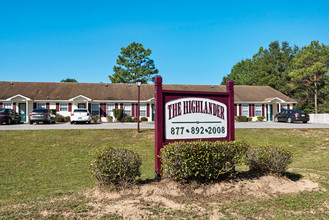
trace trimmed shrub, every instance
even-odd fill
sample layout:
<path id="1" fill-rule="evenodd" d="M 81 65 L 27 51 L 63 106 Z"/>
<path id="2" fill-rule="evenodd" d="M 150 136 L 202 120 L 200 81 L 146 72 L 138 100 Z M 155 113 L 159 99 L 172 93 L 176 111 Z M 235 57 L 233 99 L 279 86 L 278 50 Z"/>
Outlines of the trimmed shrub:
<path id="1" fill-rule="evenodd" d="M 114 119 L 115 117 L 116 121 L 121 121 L 123 117 L 123 109 L 113 109 Z"/>
<path id="2" fill-rule="evenodd" d="M 261 122 L 266 118 L 263 116 L 258 116 L 257 119 L 257 120 Z"/>
<path id="3" fill-rule="evenodd" d="M 96 115 L 92 116 L 91 117 L 91 122 L 93 123 L 97 123 L 101 122 L 101 120 L 100 116 Z"/>
<path id="4" fill-rule="evenodd" d="M 56 122 L 64 122 L 64 117 L 60 115 L 56 117 Z"/>
<path id="5" fill-rule="evenodd" d="M 208 142 L 194 141 L 192 142 L 177 142 L 171 143 L 163 147 L 160 152 L 160 158 L 162 162 L 162 171 L 164 176 L 177 181 L 186 181 L 195 180 L 201 182 L 211 182 L 219 179 L 225 174 L 229 174 L 234 175 L 235 171 L 235 166 L 241 163 L 248 148 L 248 145 L 242 142 Z"/>
<path id="6" fill-rule="evenodd" d="M 100 185 L 110 186 L 110 188 L 121 187 L 135 182 L 137 177 L 141 176 L 140 168 L 142 161 L 138 154 L 132 151 L 124 149 L 115 149 L 111 147 L 105 147 L 105 148 L 95 153 L 91 161 L 91 173 L 98 181 Z"/>
<path id="7" fill-rule="evenodd" d="M 148 118 L 146 117 L 141 117 L 140 121 L 141 119 L 141 122 L 147 122 L 148 120 Z"/>
<path id="8" fill-rule="evenodd" d="M 127 115 L 126 117 L 125 115 L 124 121 L 127 122 L 132 122 L 132 116 Z"/>
<path id="9" fill-rule="evenodd" d="M 111 123 L 109 122 L 113 122 L 113 117 L 108 115 L 106 116 L 107 122 Z"/>
<path id="10" fill-rule="evenodd" d="M 69 122 L 70 120 L 70 116 L 66 116 L 65 118 L 64 116 L 64 122 Z"/>
<path id="11" fill-rule="evenodd" d="M 281 175 L 286 171 L 287 167 L 292 161 L 292 153 L 280 147 L 271 146 L 267 145 L 263 147 L 254 147 L 249 149 L 246 154 L 245 159 L 245 164 L 249 166 L 250 171 L 262 175 L 271 173 Z"/>
<path id="12" fill-rule="evenodd" d="M 252 121 L 252 117 L 247 117 L 247 121 L 250 122 Z"/>
<path id="13" fill-rule="evenodd" d="M 137 122 L 138 120 L 137 116 L 136 118 L 135 116 L 133 119 L 134 122 Z"/>
<path id="14" fill-rule="evenodd" d="M 235 116 L 235 120 L 238 122 L 247 122 L 247 117 L 245 116 Z"/>

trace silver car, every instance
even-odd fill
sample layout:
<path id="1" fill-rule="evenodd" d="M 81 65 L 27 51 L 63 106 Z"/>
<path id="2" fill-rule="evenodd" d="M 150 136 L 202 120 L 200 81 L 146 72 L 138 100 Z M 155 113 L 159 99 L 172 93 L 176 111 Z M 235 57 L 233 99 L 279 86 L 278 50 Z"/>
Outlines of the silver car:
<path id="1" fill-rule="evenodd" d="M 56 115 L 51 110 L 47 109 L 34 109 L 29 115 L 29 123 L 32 124 L 35 122 L 37 123 L 42 122 L 45 124 L 56 123 Z"/>
<path id="2" fill-rule="evenodd" d="M 75 109 L 71 114 L 70 118 L 70 122 L 72 125 L 75 121 L 75 123 L 79 122 L 90 123 L 91 119 L 89 111 L 86 109 Z"/>

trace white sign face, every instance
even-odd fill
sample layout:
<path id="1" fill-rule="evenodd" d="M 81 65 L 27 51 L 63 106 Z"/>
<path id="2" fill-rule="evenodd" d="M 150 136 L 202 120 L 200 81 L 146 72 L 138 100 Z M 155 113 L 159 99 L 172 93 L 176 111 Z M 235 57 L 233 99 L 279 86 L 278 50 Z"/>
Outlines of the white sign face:
<path id="1" fill-rule="evenodd" d="M 165 104 L 165 139 L 189 139 L 212 138 L 225 138 L 227 135 L 227 106 L 220 102 L 205 98 L 190 98 L 184 98 L 173 100 Z"/>

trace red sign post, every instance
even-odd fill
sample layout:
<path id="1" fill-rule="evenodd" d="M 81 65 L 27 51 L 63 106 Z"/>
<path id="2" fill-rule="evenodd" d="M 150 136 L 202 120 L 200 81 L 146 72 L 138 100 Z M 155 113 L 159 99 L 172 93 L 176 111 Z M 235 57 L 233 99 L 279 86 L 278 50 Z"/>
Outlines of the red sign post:
<path id="1" fill-rule="evenodd" d="M 162 76 L 157 76 L 154 81 L 155 83 L 155 170 L 157 175 L 161 175 L 161 162 L 159 158 L 160 150 L 166 144 L 177 141 L 191 141 L 195 140 L 208 141 L 234 141 L 235 137 L 234 132 L 234 85 L 233 81 L 228 81 L 226 85 L 226 92 L 213 92 L 191 91 L 167 90 L 162 89 Z"/>

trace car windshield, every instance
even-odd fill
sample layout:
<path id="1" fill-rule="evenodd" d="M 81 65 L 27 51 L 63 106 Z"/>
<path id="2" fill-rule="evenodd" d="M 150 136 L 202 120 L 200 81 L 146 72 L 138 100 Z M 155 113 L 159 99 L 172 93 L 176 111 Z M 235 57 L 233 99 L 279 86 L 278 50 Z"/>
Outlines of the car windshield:
<path id="1" fill-rule="evenodd" d="M 8 109 L 0 109 L 0 113 L 7 113 L 8 111 Z"/>
<path id="2" fill-rule="evenodd" d="M 74 110 L 74 112 L 87 112 L 87 110 L 85 109 L 78 109 Z"/>
<path id="3" fill-rule="evenodd" d="M 33 112 L 37 112 L 46 113 L 48 112 L 48 109 L 34 109 Z"/>

